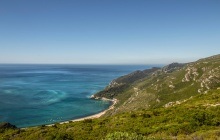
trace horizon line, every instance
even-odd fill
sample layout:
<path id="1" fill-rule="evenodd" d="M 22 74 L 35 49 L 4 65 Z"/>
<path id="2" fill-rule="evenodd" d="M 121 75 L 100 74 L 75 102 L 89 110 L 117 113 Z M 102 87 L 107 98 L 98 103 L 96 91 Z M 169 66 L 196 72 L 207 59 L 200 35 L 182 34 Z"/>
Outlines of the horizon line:
<path id="1" fill-rule="evenodd" d="M 158 64 L 160 63 L 157 63 L 153 64 L 155 63 L 137 64 L 131 64 L 133 63 L 129 64 L 124 63 L 118 64 L 113 64 L 115 63 L 110 64 L 110 63 L 108 64 L 102 63 L 98 64 L 94 63 L 87 64 L 89 63 L 0 63 L 0 65 L 166 65 L 171 63 L 162 63 Z"/>

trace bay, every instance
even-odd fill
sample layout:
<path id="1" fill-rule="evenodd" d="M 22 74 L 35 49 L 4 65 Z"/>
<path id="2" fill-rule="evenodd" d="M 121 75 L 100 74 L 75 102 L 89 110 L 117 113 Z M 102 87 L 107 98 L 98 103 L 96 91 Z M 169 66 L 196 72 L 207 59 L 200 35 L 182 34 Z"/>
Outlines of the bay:
<path id="1" fill-rule="evenodd" d="M 66 121 L 75 119 L 95 114 L 107 109 L 111 104 L 110 102 L 94 100 L 88 98 L 92 95 L 103 89 L 114 79 L 120 76 L 127 74 L 136 70 L 143 70 L 157 65 L 29 65 L 22 64 L 18 65 L 6 64 L 0 64 L 0 122 L 9 122 L 21 128 L 24 127 L 36 126 Z"/>

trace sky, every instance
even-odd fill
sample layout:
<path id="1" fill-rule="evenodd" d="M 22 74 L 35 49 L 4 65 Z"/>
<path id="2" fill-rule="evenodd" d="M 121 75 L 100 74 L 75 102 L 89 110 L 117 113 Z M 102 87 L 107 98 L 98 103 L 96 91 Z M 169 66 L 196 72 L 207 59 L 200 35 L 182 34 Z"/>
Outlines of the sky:
<path id="1" fill-rule="evenodd" d="M 174 62 L 188 62 L 220 53 L 220 0 L 0 0 L 0 63 L 27 64 L 166 64 Z"/>

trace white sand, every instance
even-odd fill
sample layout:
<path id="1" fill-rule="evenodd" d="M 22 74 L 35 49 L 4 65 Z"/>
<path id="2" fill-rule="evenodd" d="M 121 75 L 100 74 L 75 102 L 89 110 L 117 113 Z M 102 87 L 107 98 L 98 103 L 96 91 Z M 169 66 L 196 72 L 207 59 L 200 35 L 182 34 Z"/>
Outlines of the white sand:
<path id="1" fill-rule="evenodd" d="M 111 99 L 113 100 L 105 98 L 101 98 L 100 100 L 107 101 L 112 101 L 113 103 L 108 109 L 101 112 L 100 113 L 85 117 L 77 119 L 67 121 L 59 123 L 59 124 L 63 124 L 67 123 L 72 122 L 82 121 L 88 119 L 94 119 L 99 118 L 103 115 L 108 111 L 112 109 L 114 109 L 115 104 L 117 103 L 117 99 Z M 49 125 L 45 125 L 48 126 L 52 126 L 55 124 L 51 124 Z"/>

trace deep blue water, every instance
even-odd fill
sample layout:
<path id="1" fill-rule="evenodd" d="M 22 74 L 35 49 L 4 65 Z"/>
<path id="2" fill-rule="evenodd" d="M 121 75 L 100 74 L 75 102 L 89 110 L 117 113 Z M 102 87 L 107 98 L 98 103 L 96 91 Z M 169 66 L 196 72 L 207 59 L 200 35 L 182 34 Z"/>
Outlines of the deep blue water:
<path id="1" fill-rule="evenodd" d="M 9 122 L 19 127 L 23 127 L 36 126 L 46 124 L 50 124 L 69 120 L 87 116 L 103 111 L 112 103 L 108 102 L 100 101 L 90 99 L 89 97 L 104 88 L 114 79 L 120 76 L 127 74 L 136 70 L 141 70 L 151 68 L 153 65 L 141 65 L 129 66 L 125 65 L 121 66 L 117 65 L 0 65 L 0 122 L 4 121 Z"/>

